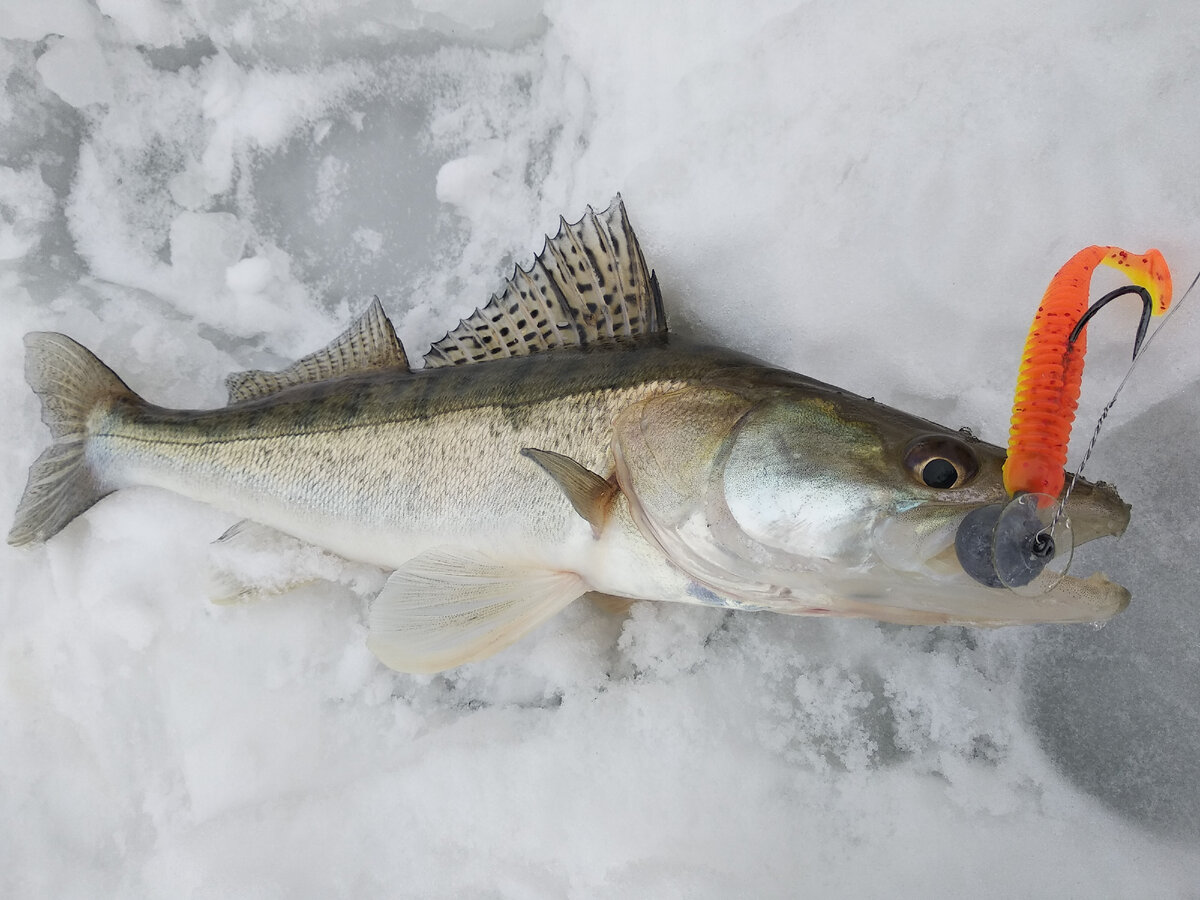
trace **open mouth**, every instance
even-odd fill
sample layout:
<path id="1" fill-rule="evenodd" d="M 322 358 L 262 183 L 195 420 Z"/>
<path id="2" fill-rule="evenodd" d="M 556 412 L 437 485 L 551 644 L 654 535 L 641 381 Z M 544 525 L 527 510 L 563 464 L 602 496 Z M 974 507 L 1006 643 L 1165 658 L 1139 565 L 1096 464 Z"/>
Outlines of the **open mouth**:
<path id="1" fill-rule="evenodd" d="M 1069 573 L 1073 546 L 1124 533 L 1131 511 L 1110 486 L 1080 481 L 1062 511 L 1052 497 L 1039 502 L 1035 495 L 1020 495 L 1012 501 L 983 504 L 967 509 L 927 504 L 889 518 L 876 529 L 873 542 L 877 556 L 900 576 L 907 587 L 880 595 L 870 615 L 889 621 L 905 623 L 990 625 L 1100 622 L 1122 611 L 1130 601 L 1129 591 L 1099 573 L 1084 577 Z"/>

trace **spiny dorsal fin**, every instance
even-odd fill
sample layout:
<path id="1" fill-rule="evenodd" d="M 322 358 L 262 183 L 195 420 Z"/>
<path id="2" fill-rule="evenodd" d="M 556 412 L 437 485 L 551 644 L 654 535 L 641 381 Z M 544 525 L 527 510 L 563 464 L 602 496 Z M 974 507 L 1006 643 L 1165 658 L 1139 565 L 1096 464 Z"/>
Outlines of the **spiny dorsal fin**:
<path id="1" fill-rule="evenodd" d="M 582 348 L 593 344 L 667 333 L 666 321 L 656 277 L 648 270 L 619 194 L 606 210 L 598 214 L 591 209 L 573 225 L 560 218 L 560 227 L 528 270 L 518 267 L 502 292 L 432 346 L 424 358 L 426 368 L 463 364 L 564 348 Z"/>
<path id="2" fill-rule="evenodd" d="M 255 370 L 232 374 L 226 378 L 230 404 L 263 397 L 299 384 L 319 382 L 351 373 L 395 369 L 409 371 L 406 354 L 377 296 L 368 309 L 342 334 L 326 347 L 306 356 L 279 372 Z"/>

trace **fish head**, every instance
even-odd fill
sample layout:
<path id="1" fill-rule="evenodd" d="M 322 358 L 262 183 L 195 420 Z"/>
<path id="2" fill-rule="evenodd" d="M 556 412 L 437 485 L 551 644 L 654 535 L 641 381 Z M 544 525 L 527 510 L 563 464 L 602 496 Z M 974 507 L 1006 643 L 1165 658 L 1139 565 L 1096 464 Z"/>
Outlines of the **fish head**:
<path id="1" fill-rule="evenodd" d="M 1057 572 L 1019 591 L 984 581 L 963 564 L 959 533 L 973 511 L 1009 509 L 1002 477 L 1005 450 L 970 436 L 791 373 L 750 369 L 726 372 L 701 385 L 648 398 L 618 417 L 614 447 L 618 479 L 638 525 L 698 586 L 731 606 L 798 613 L 868 617 L 897 623 L 990 625 L 1102 621 L 1126 608 L 1129 592 L 1101 575 L 1079 578 Z M 1130 509 L 1111 487 L 1079 480 L 1069 499 L 1060 543 L 1076 544 L 1125 531 Z"/>

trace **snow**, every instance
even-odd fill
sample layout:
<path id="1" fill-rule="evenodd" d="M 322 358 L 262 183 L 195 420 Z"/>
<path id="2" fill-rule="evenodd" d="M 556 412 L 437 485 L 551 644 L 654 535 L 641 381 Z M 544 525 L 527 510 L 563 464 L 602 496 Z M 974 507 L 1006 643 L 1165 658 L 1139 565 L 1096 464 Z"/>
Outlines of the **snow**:
<path id="1" fill-rule="evenodd" d="M 1195 4 L 780 2 L 407 2 L 320 0 L 9 0 L 0 11 L 0 432 L 0 508 L 12 510 L 47 436 L 22 375 L 23 333 L 58 329 L 84 342 L 150 400 L 182 408 L 221 405 L 228 371 L 279 366 L 327 342 L 378 293 L 413 355 L 488 297 L 558 223 L 622 192 L 678 332 L 734 347 L 1002 443 L 1024 331 L 1048 278 L 1076 249 L 1095 242 L 1162 249 L 1181 288 L 1200 267 L 1200 55 Z M 1133 606 L 1105 628 L 919 629 L 639 603 L 625 620 L 580 603 L 498 657 L 432 678 L 390 673 L 364 649 L 365 611 L 384 574 L 290 543 L 267 553 L 209 543 L 233 523 L 221 513 L 147 488 L 112 495 L 39 550 L 0 549 L 0 891 L 5 897 L 656 896 L 1195 896 L 1200 880 L 1200 611 L 1197 308 L 1191 299 L 1150 347 L 1104 430 L 1088 473 L 1116 483 L 1135 509 L 1127 536 L 1079 550 L 1076 567 L 1102 569 L 1134 591 Z M 1127 365 L 1137 304 L 1115 304 L 1094 323 L 1073 461 Z M 223 569 L 258 573 L 266 584 L 316 576 L 282 597 L 218 606 L 208 601 Z"/>

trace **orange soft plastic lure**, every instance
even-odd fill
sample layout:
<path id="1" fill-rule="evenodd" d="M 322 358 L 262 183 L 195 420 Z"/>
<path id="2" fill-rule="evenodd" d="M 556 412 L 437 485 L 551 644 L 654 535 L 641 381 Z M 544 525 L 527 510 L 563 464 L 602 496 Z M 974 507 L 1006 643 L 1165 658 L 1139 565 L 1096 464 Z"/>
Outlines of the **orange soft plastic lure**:
<path id="1" fill-rule="evenodd" d="M 1086 345 L 1086 331 L 1081 329 L 1073 340 L 1072 333 L 1087 313 L 1091 278 L 1097 264 L 1109 265 L 1125 273 L 1148 296 L 1152 314 L 1161 315 L 1170 305 L 1172 288 L 1168 267 L 1161 253 L 1154 248 L 1137 255 L 1113 246 L 1091 246 L 1076 253 L 1057 273 L 1046 290 L 1027 337 L 1020 366 L 1012 414 L 1008 454 L 1003 470 L 1004 483 L 1010 497 L 1021 491 L 1057 498 L 1064 486 L 1068 444 L 1080 393 Z"/>

